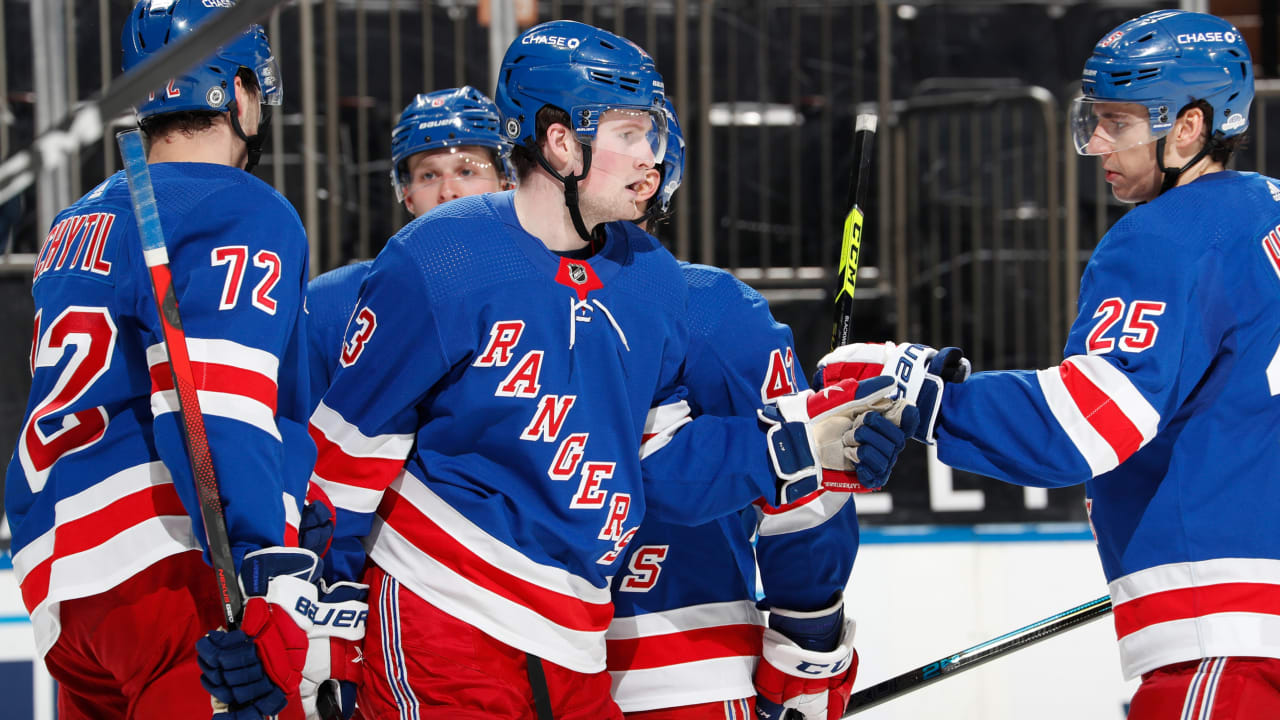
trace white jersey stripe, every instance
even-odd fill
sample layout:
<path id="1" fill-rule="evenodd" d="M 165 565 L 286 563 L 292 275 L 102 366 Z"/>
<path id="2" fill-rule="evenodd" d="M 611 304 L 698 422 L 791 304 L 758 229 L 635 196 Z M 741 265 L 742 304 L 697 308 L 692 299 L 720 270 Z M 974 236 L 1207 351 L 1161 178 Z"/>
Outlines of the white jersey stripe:
<path id="1" fill-rule="evenodd" d="M 369 436 L 362 433 L 358 427 L 349 423 L 336 411 L 330 408 L 322 401 L 312 415 L 310 423 L 347 456 L 355 458 L 376 458 L 402 461 L 409 456 L 416 436 L 412 433 Z"/>
<path id="2" fill-rule="evenodd" d="M 764 616 L 751 601 L 740 600 L 728 602 L 708 603 L 626 617 L 615 617 L 607 630 L 607 639 L 630 639 L 687 632 L 702 629 L 734 625 L 750 625 L 765 626 Z"/>
<path id="3" fill-rule="evenodd" d="M 1120 605 L 1131 600 L 1157 593 L 1193 587 L 1201 587 L 1229 583 L 1250 583 L 1280 585 L 1280 559 L 1254 558 L 1218 558 L 1195 562 L 1166 564 L 1138 571 L 1117 579 L 1110 584 L 1111 595 L 1116 605 Z"/>
<path id="4" fill-rule="evenodd" d="M 662 405 L 650 409 L 647 416 L 640 452 L 640 456 L 642 460 L 666 446 L 671 440 L 678 429 L 691 420 L 691 409 L 686 401 L 681 400 L 677 402 Z"/>
<path id="5" fill-rule="evenodd" d="M 753 679 L 758 657 L 735 656 L 713 659 L 656 668 L 611 672 L 612 695 L 623 712 L 628 713 L 671 707 L 679 707 L 704 703 L 736 700 L 756 695 Z"/>
<path id="6" fill-rule="evenodd" d="M 278 441 L 282 441 L 275 419 L 275 415 L 271 408 L 261 402 L 242 395 L 200 390 L 197 395 L 202 415 L 222 417 L 248 424 L 266 433 Z M 151 396 L 151 404 L 153 415 L 157 418 L 164 414 L 179 412 L 179 398 L 176 390 L 167 390 L 160 392 L 153 392 Z"/>
<path id="7" fill-rule="evenodd" d="M 327 495 L 335 507 L 357 513 L 371 513 L 376 511 L 381 502 L 384 492 L 377 490 L 331 481 L 313 473 L 310 480 L 317 484 Z"/>
<path id="8" fill-rule="evenodd" d="M 1050 411 L 1058 423 L 1089 466 L 1092 476 L 1096 477 L 1117 467 L 1119 460 L 1114 450 L 1089 422 L 1082 413 L 1062 381 L 1058 366 L 1037 371 L 1036 375 Z"/>
<path id="9" fill-rule="evenodd" d="M 192 362 L 217 364 L 261 374 L 276 383 L 278 375 L 279 360 L 269 352 L 260 349 L 223 339 L 188 338 L 187 345 L 189 357 Z M 146 354 L 149 367 L 168 362 L 167 348 L 163 342 L 147 347 Z"/>

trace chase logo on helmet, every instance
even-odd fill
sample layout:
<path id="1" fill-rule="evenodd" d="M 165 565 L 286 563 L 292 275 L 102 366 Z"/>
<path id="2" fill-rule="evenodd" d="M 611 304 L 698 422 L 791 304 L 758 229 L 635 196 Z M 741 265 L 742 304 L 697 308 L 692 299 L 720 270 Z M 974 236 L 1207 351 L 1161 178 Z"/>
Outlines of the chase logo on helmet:
<path id="1" fill-rule="evenodd" d="M 1233 32 L 1211 32 L 1189 33 L 1177 34 L 1176 39 L 1179 44 L 1186 44 L 1198 42 L 1219 42 L 1234 43 L 1238 36 Z"/>
<path id="2" fill-rule="evenodd" d="M 530 35 L 522 39 L 522 44 L 527 45 L 549 45 L 569 49 L 576 49 L 581 43 L 580 39 L 576 38 L 566 38 L 561 36 L 547 35 Z"/>
<path id="3" fill-rule="evenodd" d="M 232 8 L 235 4 L 235 0 L 202 0 L 202 6 L 209 8 Z"/>
<path id="4" fill-rule="evenodd" d="M 1247 123 L 1245 119 L 1240 113 L 1234 113 L 1223 123 L 1222 128 L 1225 131 L 1229 131 L 1243 126 Z"/>

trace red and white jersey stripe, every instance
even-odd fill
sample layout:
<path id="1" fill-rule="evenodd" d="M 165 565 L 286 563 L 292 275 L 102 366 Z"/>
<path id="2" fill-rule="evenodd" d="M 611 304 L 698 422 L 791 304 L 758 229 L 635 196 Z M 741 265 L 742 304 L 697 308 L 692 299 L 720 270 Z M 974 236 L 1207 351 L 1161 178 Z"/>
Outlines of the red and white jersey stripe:
<path id="1" fill-rule="evenodd" d="M 1169 664 L 1209 657 L 1280 657 L 1280 560 L 1259 558 L 1218 558 L 1203 561 L 1165 564 L 1134 572 L 1110 583 L 1114 607 L 1114 617 L 1125 677 L 1130 678 Z"/>
<path id="2" fill-rule="evenodd" d="M 277 408 L 277 382 L 279 359 L 268 352 L 225 339 L 187 338 L 187 344 L 202 414 L 238 420 L 259 429 L 280 442 L 281 438 L 275 419 Z M 152 411 L 155 416 L 179 411 L 179 404 L 164 342 L 147 347 L 147 358 L 152 384 Z"/>
<path id="3" fill-rule="evenodd" d="M 450 506 L 412 474 L 404 470 L 386 491 L 368 542 L 370 558 L 405 587 L 433 605 L 505 643 L 521 647 L 549 661 L 578 672 L 593 673 L 605 670 L 605 631 L 614 612 L 608 587 L 595 587 L 589 581 L 562 568 L 534 562 L 520 552 L 496 539 Z"/>
<path id="4" fill-rule="evenodd" d="M 25 604 L 32 617 L 38 651 L 43 655 L 53 646 L 60 633 L 59 603 L 64 600 L 92 596 L 116 586 L 164 558 L 181 552 L 202 550 L 194 535 L 191 519 L 181 501 L 167 468 L 159 460 L 123 469 L 84 490 L 56 502 L 54 526 L 15 554 L 12 561 Z M 285 493 L 282 498 L 287 525 L 286 536 L 296 540 L 300 516 L 298 500 Z"/>
<path id="5" fill-rule="evenodd" d="M 1050 411 L 1087 462 L 1094 477 L 1114 469 L 1155 436 L 1160 420 L 1159 414 L 1126 376 L 1105 357 L 1078 355 L 1069 357 L 1059 366 L 1039 371 L 1037 377 Z"/>
<path id="6" fill-rule="evenodd" d="M 614 619 L 607 632 L 608 666 L 613 682 L 613 697 L 624 713 L 754 697 L 753 675 L 760 656 L 765 623 L 763 615 L 751 601 L 741 600 L 681 607 L 670 610 Z"/>
<path id="7" fill-rule="evenodd" d="M 657 406 L 649 410 L 644 427 L 640 452 L 641 460 L 667 446 L 678 429 L 692 421 L 690 405 L 684 400 Z"/>
<path id="8" fill-rule="evenodd" d="M 13 563 L 26 606 L 32 617 L 38 650 L 43 655 L 52 647 L 60 632 L 59 603 L 64 600 L 90 596 L 109 589 L 167 556 L 201 548 L 193 535 L 192 524 L 163 463 L 156 461 L 124 469 L 79 493 L 57 501 L 55 526 L 14 554 Z"/>
<path id="9" fill-rule="evenodd" d="M 310 434 L 317 447 L 317 461 L 312 480 L 322 488 L 336 507 L 359 513 L 372 513 L 378 508 L 384 490 L 400 473 L 413 447 L 414 435 L 410 433 L 368 436 L 321 401 L 310 420 Z"/>

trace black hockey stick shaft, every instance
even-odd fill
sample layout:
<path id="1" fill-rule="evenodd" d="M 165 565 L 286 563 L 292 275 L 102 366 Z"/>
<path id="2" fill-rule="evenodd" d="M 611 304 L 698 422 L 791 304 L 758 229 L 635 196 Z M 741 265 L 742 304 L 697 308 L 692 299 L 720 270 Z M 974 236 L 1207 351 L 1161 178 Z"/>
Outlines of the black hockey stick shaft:
<path id="1" fill-rule="evenodd" d="M 236 575 L 216 473 L 214 468 L 177 301 L 172 282 L 167 253 L 141 134 L 135 130 L 118 133 L 117 140 L 121 152 L 144 255 L 153 290 L 171 373 L 179 404 L 180 425 L 197 492 L 207 543 L 227 629 L 234 629 L 240 621 L 243 599 Z"/>
<path id="2" fill-rule="evenodd" d="M 833 329 L 830 346 L 832 350 L 850 342 L 852 334 L 853 298 L 856 281 L 864 223 L 864 214 L 877 126 L 877 116 L 873 114 L 861 114 L 856 117 L 855 126 L 853 163 L 847 205 L 849 209 L 845 219 L 833 301 L 834 305 Z"/>
<path id="3" fill-rule="evenodd" d="M 1105 616 L 1112 611 L 1111 596 L 1104 596 L 1094 600 L 945 657 L 857 692 L 851 696 L 842 718 L 850 718 L 860 712 L 978 666 L 1003 655 L 1022 649 L 1061 632 L 1078 627 Z"/>

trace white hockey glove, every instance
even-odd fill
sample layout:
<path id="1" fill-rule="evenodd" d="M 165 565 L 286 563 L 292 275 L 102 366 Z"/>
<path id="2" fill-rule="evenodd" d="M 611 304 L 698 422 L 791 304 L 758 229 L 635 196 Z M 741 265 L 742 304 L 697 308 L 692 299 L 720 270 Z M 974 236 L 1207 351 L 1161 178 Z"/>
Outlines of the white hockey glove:
<path id="1" fill-rule="evenodd" d="M 842 616 L 842 600 L 831 608 L 809 613 L 802 613 L 776 609 L 770 611 L 770 628 L 764 632 L 762 659 L 755 673 L 756 697 L 756 716 L 762 720 L 793 719 L 798 714 L 805 720 L 838 720 L 843 714 L 856 677 L 858 658 L 853 642 L 856 627 L 853 620 Z M 808 634 L 814 626 L 828 625 L 833 622 L 840 623 L 835 648 L 829 651 L 806 649 L 801 643 L 810 644 Z M 794 640 L 789 633 L 801 641 Z"/>
<path id="2" fill-rule="evenodd" d="M 849 378 L 861 379 L 874 372 L 895 378 L 904 399 L 919 410 L 920 423 L 911 437 L 928 445 L 934 444 L 936 421 L 945 384 L 963 382 L 971 373 L 970 363 L 959 348 L 949 347 L 937 350 L 929 346 L 917 344 L 897 344 L 888 342 L 881 344 L 850 344 L 836 349 L 820 360 L 815 375 L 815 385 L 839 381 Z"/>
<path id="3" fill-rule="evenodd" d="M 363 661 L 361 647 L 366 630 L 368 610 L 368 585 L 351 582 L 340 582 L 330 586 L 321 579 L 319 599 L 305 610 L 313 625 L 308 634 L 309 646 L 300 686 L 301 707 L 307 720 L 345 720 L 351 717 L 355 708 L 355 694 L 362 677 Z M 282 714 L 279 720 L 291 720 Z"/>
<path id="4" fill-rule="evenodd" d="M 854 380 L 842 381 L 817 392 L 811 390 L 784 396 L 776 404 L 761 409 L 758 414 L 767 431 L 766 439 L 773 470 L 779 481 L 776 505 L 781 506 L 794 501 L 820 488 L 838 492 L 863 492 L 883 485 L 907 435 L 914 429 L 910 411 L 903 430 L 880 415 L 893 416 L 902 421 L 906 403 L 898 396 L 892 380 L 871 379 L 861 384 Z"/>

